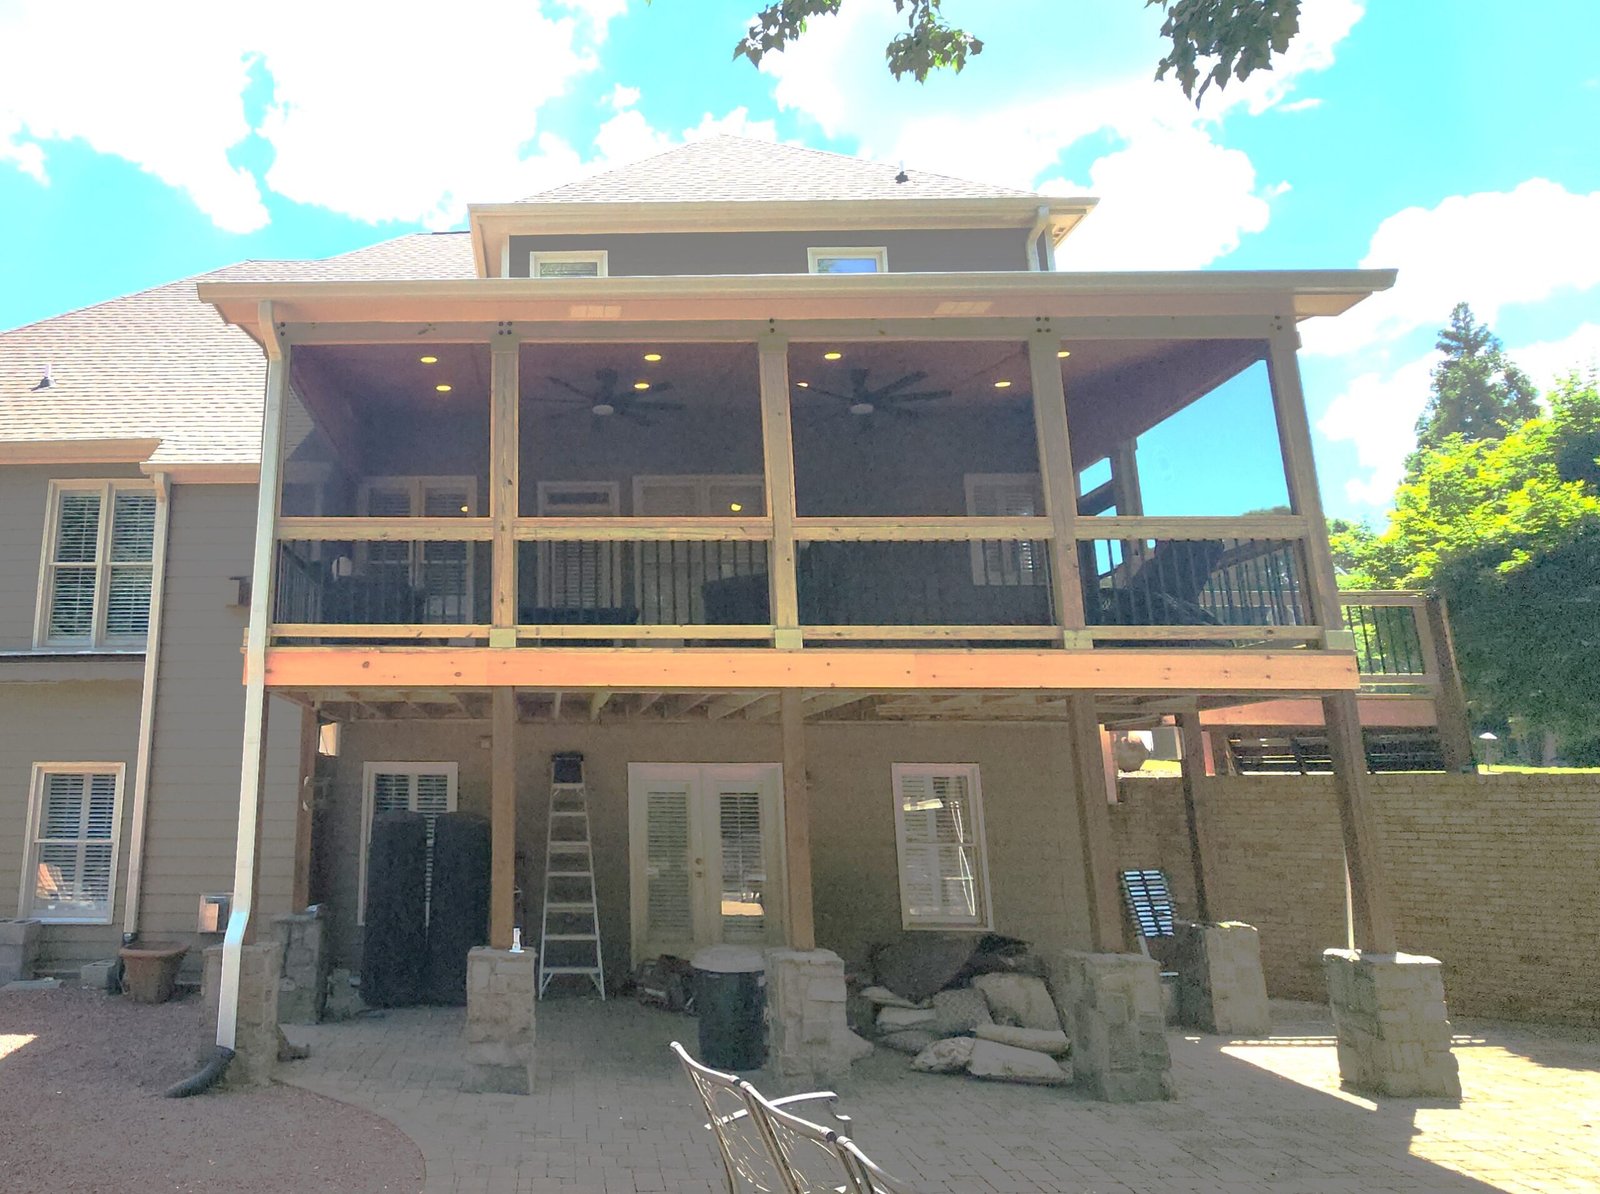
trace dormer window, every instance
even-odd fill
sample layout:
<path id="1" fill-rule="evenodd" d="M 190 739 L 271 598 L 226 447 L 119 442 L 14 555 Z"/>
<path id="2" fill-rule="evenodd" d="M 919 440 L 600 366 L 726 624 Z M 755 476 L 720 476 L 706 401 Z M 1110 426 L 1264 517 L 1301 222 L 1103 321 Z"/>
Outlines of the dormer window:
<path id="1" fill-rule="evenodd" d="M 608 276 L 608 253 L 603 250 L 554 252 L 538 251 L 531 253 L 529 276 L 535 278 L 591 278 Z"/>
<path id="2" fill-rule="evenodd" d="M 838 248 L 812 248 L 808 250 L 810 272 L 816 274 L 857 274 L 882 273 L 887 271 L 886 251 L 885 247 L 842 247 Z"/>

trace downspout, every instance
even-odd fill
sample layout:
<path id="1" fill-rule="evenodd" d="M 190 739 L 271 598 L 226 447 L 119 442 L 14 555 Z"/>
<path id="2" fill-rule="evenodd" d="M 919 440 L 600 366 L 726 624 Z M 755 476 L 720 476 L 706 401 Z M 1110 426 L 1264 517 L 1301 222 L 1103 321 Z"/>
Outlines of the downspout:
<path id="1" fill-rule="evenodd" d="M 167 548 L 169 531 L 171 486 L 167 472 L 154 473 L 157 514 L 152 560 L 152 575 L 140 720 L 136 752 L 129 859 L 126 886 L 123 944 L 132 944 L 139 935 L 143 857 L 146 837 L 147 807 L 153 746 L 155 707 L 160 664 Z"/>
<path id="2" fill-rule="evenodd" d="M 1050 212 L 1048 206 L 1040 205 L 1037 209 L 1036 219 L 1029 232 L 1026 252 L 1029 272 L 1040 272 L 1045 268 L 1041 263 L 1039 244 L 1041 236 L 1045 233 L 1050 221 Z M 1050 263 L 1050 268 L 1053 268 L 1053 259 Z"/>

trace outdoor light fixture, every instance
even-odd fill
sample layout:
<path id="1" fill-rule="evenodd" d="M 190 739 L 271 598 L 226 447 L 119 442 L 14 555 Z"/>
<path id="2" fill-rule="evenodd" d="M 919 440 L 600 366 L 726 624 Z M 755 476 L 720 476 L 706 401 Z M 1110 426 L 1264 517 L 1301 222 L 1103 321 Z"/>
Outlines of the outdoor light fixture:
<path id="1" fill-rule="evenodd" d="M 420 363 L 431 365 L 437 363 L 438 359 L 436 356 L 430 355 L 419 356 Z"/>
<path id="2" fill-rule="evenodd" d="M 836 361 L 842 359 L 842 353 L 838 351 L 829 351 L 824 354 L 824 360 L 829 361 Z"/>
<path id="3" fill-rule="evenodd" d="M 1064 359 L 1070 357 L 1070 350 L 1061 350 L 1057 352 L 1058 359 Z"/>
<path id="4" fill-rule="evenodd" d="M 994 388 L 999 389 L 1009 388 L 1013 382 L 1003 379 L 995 382 L 994 384 Z"/>
<path id="5" fill-rule="evenodd" d="M 809 388 L 810 383 L 806 381 L 798 381 L 794 384 L 800 388 Z"/>
<path id="6" fill-rule="evenodd" d="M 650 363 L 660 362 L 662 359 L 662 354 L 653 352 L 644 354 L 643 360 Z"/>
<path id="7" fill-rule="evenodd" d="M 440 393 L 448 393 L 453 389 L 452 385 L 446 383 L 442 383 L 435 386 L 436 391 Z"/>
<path id="8" fill-rule="evenodd" d="M 644 391 L 651 388 L 651 383 L 645 380 L 641 380 L 633 383 L 633 388 L 638 391 Z"/>

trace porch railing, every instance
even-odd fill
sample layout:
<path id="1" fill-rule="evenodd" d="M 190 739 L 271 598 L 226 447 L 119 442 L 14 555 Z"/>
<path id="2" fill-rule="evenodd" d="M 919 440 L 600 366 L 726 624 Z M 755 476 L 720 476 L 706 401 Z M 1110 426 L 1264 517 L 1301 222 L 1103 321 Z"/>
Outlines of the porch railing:
<path id="1" fill-rule="evenodd" d="M 1363 689 L 1370 692 L 1406 693 L 1435 691 L 1442 681 L 1433 633 L 1428 616 L 1428 596 L 1418 591 L 1347 591 L 1340 593 L 1345 626 L 1353 636 Z"/>

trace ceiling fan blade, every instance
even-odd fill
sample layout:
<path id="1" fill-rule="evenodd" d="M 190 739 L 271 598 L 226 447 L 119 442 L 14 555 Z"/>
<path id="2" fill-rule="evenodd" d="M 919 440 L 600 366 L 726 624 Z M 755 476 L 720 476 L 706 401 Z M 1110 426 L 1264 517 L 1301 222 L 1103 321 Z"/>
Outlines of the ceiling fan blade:
<path id="1" fill-rule="evenodd" d="M 924 370 L 906 374 L 894 381 L 873 392 L 878 396 L 887 397 L 894 395 L 899 391 L 925 380 L 928 375 Z"/>
<path id="2" fill-rule="evenodd" d="M 864 368 L 851 369 L 849 374 L 853 391 L 864 393 L 866 389 L 866 384 L 871 372 Z"/>
<path id="3" fill-rule="evenodd" d="M 594 375 L 603 391 L 614 390 L 619 378 L 619 374 L 615 369 L 603 368 L 596 371 Z"/>
<path id="4" fill-rule="evenodd" d="M 889 405 L 904 403 L 940 400 L 952 396 L 953 391 L 946 390 L 944 391 L 932 391 L 891 395 L 884 401 Z"/>
<path id="5" fill-rule="evenodd" d="M 644 400 L 636 400 L 623 405 L 625 409 L 638 409 L 654 411 L 673 412 L 685 410 L 687 406 L 683 403 L 675 401 L 659 402 Z"/>
<path id="6" fill-rule="evenodd" d="M 673 383 L 666 381 L 667 382 L 653 383 L 648 391 L 640 391 L 648 396 L 669 391 L 674 388 Z"/>
<path id="7" fill-rule="evenodd" d="M 561 378 L 551 375 L 547 375 L 547 380 L 556 385 L 582 398 L 591 404 L 598 401 L 597 397 L 579 388 L 573 384 Z"/>
<path id="8" fill-rule="evenodd" d="M 631 421 L 645 427 L 651 427 L 655 425 L 653 420 L 647 418 L 637 410 L 634 404 L 618 408 L 617 416 Z"/>
<path id="9" fill-rule="evenodd" d="M 911 420 L 919 420 L 924 417 L 922 412 L 914 410 L 902 408 L 892 402 L 881 408 L 896 417 Z"/>
<path id="10" fill-rule="evenodd" d="M 847 395 L 813 386 L 806 389 L 806 393 L 832 399 L 850 404 L 854 404 L 862 400 L 859 396 Z"/>

